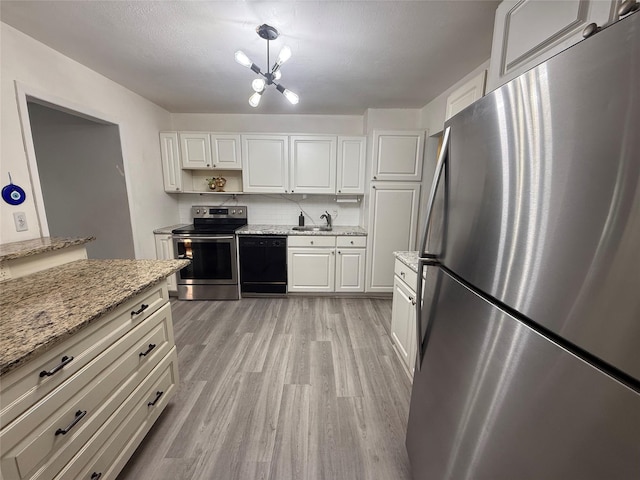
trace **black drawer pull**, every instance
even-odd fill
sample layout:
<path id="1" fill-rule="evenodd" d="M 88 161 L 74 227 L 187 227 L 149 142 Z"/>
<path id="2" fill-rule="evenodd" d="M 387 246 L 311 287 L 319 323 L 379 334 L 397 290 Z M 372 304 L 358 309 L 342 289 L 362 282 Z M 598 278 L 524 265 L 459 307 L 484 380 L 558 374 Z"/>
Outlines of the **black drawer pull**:
<path id="1" fill-rule="evenodd" d="M 140 358 L 141 357 L 145 356 L 151 352 L 156 346 L 156 344 L 149 344 L 149 345 L 148 349 L 144 352 L 139 353 Z"/>
<path id="2" fill-rule="evenodd" d="M 59 428 L 55 433 L 56 437 L 58 435 L 66 435 L 82 418 L 86 415 L 87 411 L 84 411 L 78 410 L 75 415 L 75 417 L 73 421 L 64 429 Z"/>
<path id="3" fill-rule="evenodd" d="M 101 478 L 102 474 L 102 473 L 93 472 L 90 478 L 92 480 L 97 480 Z"/>
<path id="4" fill-rule="evenodd" d="M 132 316 L 137 315 L 141 313 L 149 307 L 150 306 L 146 304 L 142 304 L 139 310 L 135 311 L 132 311 L 131 314 Z"/>
<path id="5" fill-rule="evenodd" d="M 61 360 L 61 363 L 49 371 L 44 371 L 46 370 L 41 371 L 39 375 L 40 377 L 51 376 L 58 372 L 60 370 L 65 366 L 71 362 L 74 358 L 73 356 L 69 357 L 67 356 L 63 356 Z"/>
<path id="6" fill-rule="evenodd" d="M 157 402 L 162 396 L 164 392 L 163 391 L 159 391 L 156 393 L 156 397 L 153 402 L 148 402 L 148 406 L 154 406 Z"/>

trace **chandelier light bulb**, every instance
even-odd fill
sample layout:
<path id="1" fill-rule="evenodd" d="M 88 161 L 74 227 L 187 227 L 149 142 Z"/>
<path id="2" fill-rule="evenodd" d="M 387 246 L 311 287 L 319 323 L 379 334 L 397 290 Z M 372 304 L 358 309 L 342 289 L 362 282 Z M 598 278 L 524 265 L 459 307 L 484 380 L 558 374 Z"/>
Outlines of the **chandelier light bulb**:
<path id="1" fill-rule="evenodd" d="M 261 99 L 262 92 L 255 92 L 249 99 L 249 103 L 252 107 L 256 108 L 259 104 Z"/>
<path id="2" fill-rule="evenodd" d="M 282 92 L 285 97 L 292 104 L 298 104 L 299 100 L 299 99 L 298 95 L 291 91 L 287 89 L 286 89 Z"/>
<path id="3" fill-rule="evenodd" d="M 281 71 L 279 69 L 274 72 L 274 80 L 279 80 L 282 76 Z"/>
<path id="4" fill-rule="evenodd" d="M 284 63 L 291 57 L 292 53 L 290 47 L 286 46 L 284 46 L 280 52 L 277 61 L 277 65 L 281 65 Z"/>
<path id="5" fill-rule="evenodd" d="M 259 79 L 254 79 L 252 83 L 252 87 L 255 92 L 260 93 L 264 90 L 265 86 L 265 80 L 263 79 L 257 78 Z"/>
<path id="6" fill-rule="evenodd" d="M 250 69 L 253 63 L 250 59 L 249 59 L 245 53 L 239 50 L 235 52 L 235 58 L 236 62 Z"/>

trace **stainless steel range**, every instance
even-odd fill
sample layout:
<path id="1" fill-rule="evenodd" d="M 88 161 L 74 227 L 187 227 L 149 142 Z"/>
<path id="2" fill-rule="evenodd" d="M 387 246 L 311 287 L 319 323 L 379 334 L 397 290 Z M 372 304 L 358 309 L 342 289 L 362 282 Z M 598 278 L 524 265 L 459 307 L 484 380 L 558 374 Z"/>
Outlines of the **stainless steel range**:
<path id="1" fill-rule="evenodd" d="M 172 230 L 176 258 L 192 260 L 190 265 L 177 272 L 178 298 L 185 300 L 232 300 L 239 299 L 238 263 L 235 230 L 247 224 L 247 206 L 222 207 L 218 206 L 193 206 L 191 210 L 193 219 L 193 225 Z"/>

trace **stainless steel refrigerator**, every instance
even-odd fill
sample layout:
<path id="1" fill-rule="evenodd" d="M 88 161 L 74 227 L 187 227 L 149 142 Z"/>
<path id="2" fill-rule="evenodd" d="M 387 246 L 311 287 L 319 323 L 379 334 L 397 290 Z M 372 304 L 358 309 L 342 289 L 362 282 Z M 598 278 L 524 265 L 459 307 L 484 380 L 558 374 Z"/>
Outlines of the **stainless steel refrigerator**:
<path id="1" fill-rule="evenodd" d="M 411 400 L 406 442 L 414 480 L 640 479 L 640 16 L 637 12 L 572 47 L 489 94 L 448 121 L 430 197 L 419 270 L 425 274 L 422 298 L 417 307 L 418 355 Z"/>

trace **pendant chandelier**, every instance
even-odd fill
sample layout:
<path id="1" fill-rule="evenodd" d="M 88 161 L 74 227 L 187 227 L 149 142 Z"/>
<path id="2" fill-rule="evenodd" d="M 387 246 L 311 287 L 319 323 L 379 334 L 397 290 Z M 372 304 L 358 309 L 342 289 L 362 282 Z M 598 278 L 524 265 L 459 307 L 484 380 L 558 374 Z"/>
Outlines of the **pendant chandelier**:
<path id="1" fill-rule="evenodd" d="M 280 52 L 277 59 L 272 68 L 265 73 L 262 72 L 259 67 L 250 60 L 245 53 L 239 50 L 235 52 L 235 58 L 236 62 L 250 69 L 265 78 L 258 78 L 254 80 L 251 85 L 255 93 L 249 98 L 249 104 L 254 108 L 258 106 L 267 85 L 275 85 L 276 89 L 285 96 L 290 103 L 295 104 L 299 103 L 299 96 L 279 84 L 275 82 L 281 78 L 280 66 L 291 57 L 291 50 L 288 46 L 284 46 Z M 270 60 L 269 42 L 279 37 L 279 33 L 274 27 L 264 24 L 257 27 L 256 31 L 259 36 L 267 41 L 267 69 L 269 68 Z"/>

